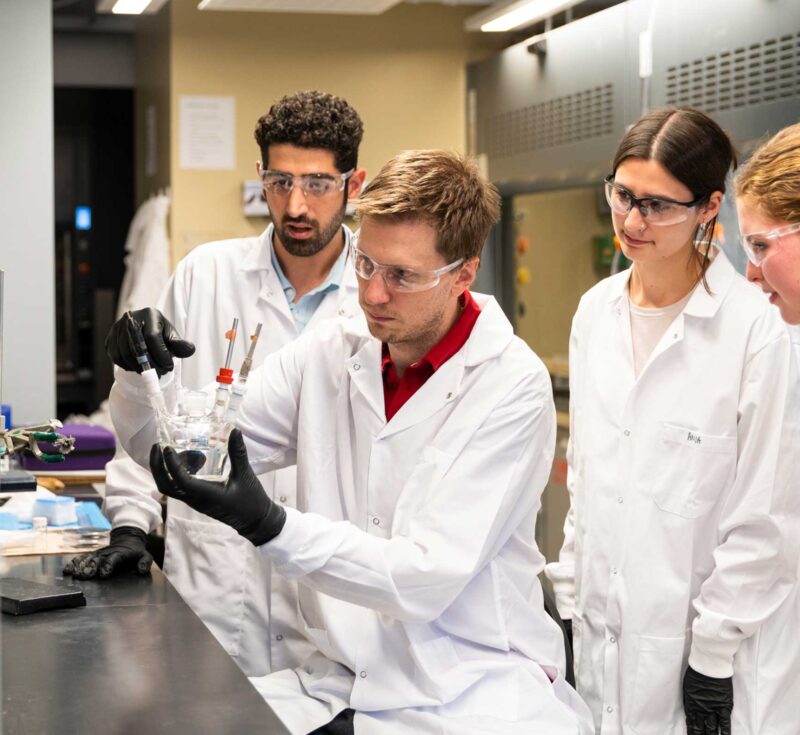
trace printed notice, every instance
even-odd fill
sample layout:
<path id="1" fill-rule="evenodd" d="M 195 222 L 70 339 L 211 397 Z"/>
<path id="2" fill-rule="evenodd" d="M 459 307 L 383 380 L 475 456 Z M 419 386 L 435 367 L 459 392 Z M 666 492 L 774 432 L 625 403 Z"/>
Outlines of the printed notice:
<path id="1" fill-rule="evenodd" d="M 235 168 L 235 101 L 233 97 L 192 96 L 181 95 L 179 101 L 179 166 L 184 169 L 231 170 Z"/>

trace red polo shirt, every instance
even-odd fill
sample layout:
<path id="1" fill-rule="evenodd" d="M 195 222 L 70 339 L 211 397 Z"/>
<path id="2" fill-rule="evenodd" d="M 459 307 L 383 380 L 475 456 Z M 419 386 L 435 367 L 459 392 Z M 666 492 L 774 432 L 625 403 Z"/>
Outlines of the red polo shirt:
<path id="1" fill-rule="evenodd" d="M 408 366 L 401 377 L 398 376 L 389 353 L 388 346 L 385 342 L 382 347 L 382 370 L 386 418 L 388 422 L 400 409 L 448 359 L 458 352 L 468 339 L 481 310 L 469 292 L 465 291 L 462 297 L 462 310 L 458 320 L 443 338 L 429 350 L 427 354 L 418 361 Z"/>

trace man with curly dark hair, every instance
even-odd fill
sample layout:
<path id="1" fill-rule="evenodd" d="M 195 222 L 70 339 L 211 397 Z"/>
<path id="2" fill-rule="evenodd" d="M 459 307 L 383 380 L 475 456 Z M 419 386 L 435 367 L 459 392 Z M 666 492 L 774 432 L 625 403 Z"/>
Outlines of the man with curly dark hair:
<path id="1" fill-rule="evenodd" d="M 277 236 L 277 246 L 285 251 L 278 253 L 279 260 L 314 256 L 327 247 L 338 253 L 343 243 L 339 236 L 345 213 L 344 206 L 350 193 L 359 191 L 364 180 L 364 171 L 357 169 L 357 154 L 363 131 L 363 125 L 356 111 L 340 98 L 317 91 L 305 91 L 280 99 L 258 123 L 254 134 L 261 151 L 262 159 L 258 169 L 263 181 Z M 318 196 L 317 189 L 323 186 L 332 187 L 335 182 L 337 191 L 343 191 L 343 197 Z M 299 187 L 292 187 L 292 182 L 299 176 L 307 183 L 301 195 Z M 305 261 L 300 261 L 300 269 L 304 271 Z"/>
<path id="2" fill-rule="evenodd" d="M 351 232 L 343 223 L 347 201 L 358 195 L 366 173 L 356 165 L 363 127 L 357 112 L 340 98 L 312 90 L 282 97 L 258 122 L 255 136 L 261 150 L 258 168 L 273 221 L 261 236 L 227 240 L 200 245 L 179 263 L 161 299 L 160 310 L 198 348 L 195 356 L 177 365 L 176 376 L 182 386 L 197 389 L 208 383 L 225 360 L 225 333 L 234 317 L 240 317 L 240 332 L 252 335 L 258 322 L 263 322 L 262 340 L 255 354 L 257 363 L 326 317 L 358 314 L 357 283 L 347 255 Z M 270 573 L 270 566 L 252 545 L 226 526 L 170 498 L 166 526 L 166 550 L 163 567 L 171 582 L 249 677 L 297 666 L 313 648 L 297 630 L 295 583 Z M 145 548 L 145 537 L 161 523 L 160 495 L 149 473 L 127 457 L 108 463 L 105 510 L 113 524 L 111 545 L 76 558 L 64 570 L 76 577 L 104 579 L 123 572 L 149 573 L 152 558 Z M 286 507 L 295 505 L 295 468 L 262 474 L 259 479 L 270 497 Z M 245 340 L 237 341 L 234 365 L 244 358 Z M 133 313 L 144 323 L 148 309 Z"/>
<path id="3" fill-rule="evenodd" d="M 363 124 L 357 112 L 344 100 L 333 95 L 316 91 L 303 91 L 283 98 L 270 109 L 268 113 L 260 118 L 256 126 L 255 137 L 261 150 L 263 162 L 268 162 L 269 146 L 273 144 L 288 143 L 305 148 L 317 148 L 327 150 L 334 154 L 334 162 L 339 172 L 357 168 L 358 149 L 363 135 Z"/>

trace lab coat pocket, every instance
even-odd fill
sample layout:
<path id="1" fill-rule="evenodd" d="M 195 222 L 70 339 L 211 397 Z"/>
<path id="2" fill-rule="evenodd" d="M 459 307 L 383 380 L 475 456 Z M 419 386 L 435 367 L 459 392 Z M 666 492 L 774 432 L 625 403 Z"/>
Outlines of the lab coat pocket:
<path id="1" fill-rule="evenodd" d="M 578 663 L 580 662 L 583 648 L 582 621 L 575 610 L 574 610 L 572 621 L 572 634 L 573 640 L 572 647 L 573 659 L 576 671 L 578 668 Z"/>
<path id="2" fill-rule="evenodd" d="M 258 570 L 248 567 L 252 557 L 252 545 L 231 528 L 210 519 L 198 520 L 173 514 L 167 520 L 167 544 L 164 569 L 166 575 L 186 602 L 202 620 L 229 654 L 234 657 L 239 656 L 244 621 L 248 578 Z M 208 518 L 195 513 L 200 518 Z"/>
<path id="3" fill-rule="evenodd" d="M 630 707 L 623 706 L 627 727 L 623 723 L 624 732 L 628 728 L 637 735 L 670 735 L 674 733 L 685 732 L 682 728 L 683 721 L 681 683 L 686 647 L 686 637 L 662 637 L 640 636 L 635 667 L 625 689 L 631 693 Z"/>
<path id="4" fill-rule="evenodd" d="M 521 698 L 520 677 L 527 675 L 523 668 L 527 662 L 520 658 L 520 665 L 514 665 L 514 659 L 518 654 L 497 652 L 492 665 L 480 664 L 474 658 L 474 647 L 442 632 L 432 624 L 405 624 L 411 652 L 416 667 L 415 678 L 425 681 L 425 689 L 444 705 L 440 711 L 450 717 L 489 716 L 500 719 L 514 721 L 518 718 Z M 547 682 L 545 674 L 537 667 L 537 672 Z"/>
<path id="5" fill-rule="evenodd" d="M 302 634 L 322 652 L 330 658 L 334 655 L 331 649 L 329 636 L 324 626 L 324 617 L 319 603 L 318 593 L 302 584 L 299 584 L 297 610 L 299 627 Z"/>
<path id="6" fill-rule="evenodd" d="M 735 474 L 737 441 L 736 436 L 716 436 L 667 423 L 661 425 L 660 436 L 659 459 L 653 473 L 653 498 L 658 507 L 667 512 L 691 519 L 700 517 L 710 510 Z"/>

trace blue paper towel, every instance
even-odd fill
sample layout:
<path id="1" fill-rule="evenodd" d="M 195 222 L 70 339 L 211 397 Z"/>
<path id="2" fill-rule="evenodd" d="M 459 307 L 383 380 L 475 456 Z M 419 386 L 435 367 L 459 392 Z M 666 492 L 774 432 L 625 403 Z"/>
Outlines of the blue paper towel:
<path id="1" fill-rule="evenodd" d="M 89 502 L 80 502 L 76 504 L 77 522 L 57 527 L 62 528 L 91 527 L 106 530 L 111 530 L 111 523 L 103 515 L 100 509 L 95 503 Z M 27 530 L 32 528 L 31 522 L 20 521 L 14 513 L 0 511 L 0 530 L 8 530 L 12 531 L 23 530 Z"/>

